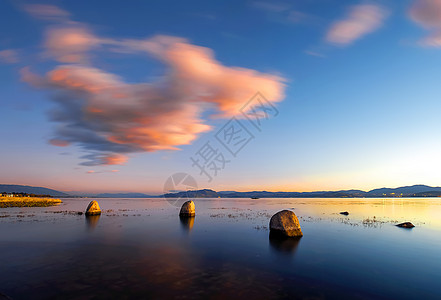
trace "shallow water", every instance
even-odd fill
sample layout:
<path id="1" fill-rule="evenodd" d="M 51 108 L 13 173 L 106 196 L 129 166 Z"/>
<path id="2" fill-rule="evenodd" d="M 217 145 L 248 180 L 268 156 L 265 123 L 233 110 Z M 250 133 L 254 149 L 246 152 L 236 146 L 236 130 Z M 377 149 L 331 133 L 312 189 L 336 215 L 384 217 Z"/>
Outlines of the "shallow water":
<path id="1" fill-rule="evenodd" d="M 420 199 L 227 199 L 195 199 L 197 216 L 191 220 L 178 218 L 179 208 L 164 199 L 97 199 L 104 213 L 100 217 L 88 218 L 76 212 L 84 210 L 91 199 L 64 199 L 61 205 L 54 207 L 32 208 L 8 208 L 0 210 L 0 292 L 14 299 L 67 299 L 190 298 L 216 299 L 233 298 L 268 299 L 274 298 L 309 299 L 441 299 L 439 288 L 441 269 L 441 203 L 439 199 L 424 198 Z M 299 240 L 270 240 L 268 226 L 270 216 L 282 209 L 293 209 L 299 218 L 305 236 Z M 417 226 L 412 229 L 402 229 L 393 225 L 408 220 Z M 339 215 L 340 211 L 349 211 L 349 216 Z"/>

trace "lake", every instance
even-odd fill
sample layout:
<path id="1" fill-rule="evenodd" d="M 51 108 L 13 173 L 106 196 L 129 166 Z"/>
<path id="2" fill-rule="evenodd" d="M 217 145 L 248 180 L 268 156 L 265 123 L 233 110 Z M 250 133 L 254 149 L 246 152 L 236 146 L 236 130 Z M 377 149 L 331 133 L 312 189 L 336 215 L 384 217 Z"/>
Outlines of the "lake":
<path id="1" fill-rule="evenodd" d="M 171 298 L 194 299 L 223 299 L 228 298 L 263 299 L 285 298 L 298 299 L 440 299 L 441 265 L 441 202 L 438 198 L 348 199 L 196 199 L 196 217 L 192 219 L 179 219 L 179 203 L 159 199 L 64 199 L 61 205 L 53 207 L 0 209 L 0 292 L 14 299 L 162 299 Z M 294 210 L 299 219 L 304 235 L 301 239 L 270 240 L 268 224 L 271 216 L 282 209 Z M 97 200 L 103 211 L 101 216 L 89 218 L 76 213 L 85 210 L 90 200 Z M 412 229 L 398 228 L 394 224 L 411 221 L 416 227 Z M 349 216 L 339 215 L 343 211 L 349 211 Z"/>

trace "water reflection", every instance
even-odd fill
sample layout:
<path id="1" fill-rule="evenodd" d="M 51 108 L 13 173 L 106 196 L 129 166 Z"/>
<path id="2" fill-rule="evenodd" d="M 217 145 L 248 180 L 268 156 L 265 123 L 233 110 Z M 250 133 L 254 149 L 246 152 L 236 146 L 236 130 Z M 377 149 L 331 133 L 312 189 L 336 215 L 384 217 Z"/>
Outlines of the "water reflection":
<path id="1" fill-rule="evenodd" d="M 275 252 L 284 254 L 289 255 L 293 255 L 296 251 L 300 242 L 301 238 L 302 237 L 282 237 L 279 235 L 275 235 L 270 233 L 269 237 L 269 241 L 271 249 Z"/>
<path id="2" fill-rule="evenodd" d="M 85 217 L 86 221 L 86 226 L 88 231 L 93 231 L 96 227 L 98 224 L 100 217 L 100 215 L 90 215 L 92 216 L 87 216 Z"/>
<path id="3" fill-rule="evenodd" d="M 190 232 L 194 225 L 195 217 L 181 217 L 180 215 L 180 219 L 181 227 L 182 228 L 184 232 Z"/>

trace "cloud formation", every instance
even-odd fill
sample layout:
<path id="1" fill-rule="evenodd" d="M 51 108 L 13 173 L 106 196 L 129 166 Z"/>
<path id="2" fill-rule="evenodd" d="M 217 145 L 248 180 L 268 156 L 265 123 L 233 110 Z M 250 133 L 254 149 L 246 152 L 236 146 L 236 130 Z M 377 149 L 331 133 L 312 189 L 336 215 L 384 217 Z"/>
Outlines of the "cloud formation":
<path id="1" fill-rule="evenodd" d="M 81 164 L 89 166 L 122 164 L 126 162 L 130 153 L 164 150 L 177 150 L 179 146 L 190 144 L 202 133 L 212 129 L 200 116 L 206 109 L 214 109 L 219 117 L 227 118 L 238 114 L 242 106 L 258 91 L 264 95 L 272 102 L 282 101 L 284 94 L 283 78 L 249 69 L 225 66 L 216 60 L 212 49 L 193 45 L 183 38 L 168 36 L 156 36 L 145 40 L 122 39 L 121 40 L 98 38 L 83 26 L 50 28 L 46 36 L 47 51 L 56 61 L 65 62 L 43 75 L 34 74 L 27 68 L 22 69 L 22 79 L 32 85 L 52 91 L 56 108 L 50 112 L 50 119 L 57 124 L 55 133 L 50 143 L 57 146 L 76 145 L 90 153 L 80 158 L 87 160 Z M 104 49 L 124 53 L 145 53 L 163 63 L 165 71 L 161 79 L 153 82 L 129 83 L 119 76 L 90 65 L 87 54 L 97 49 Z"/>
<path id="2" fill-rule="evenodd" d="M 351 7 L 346 18 L 333 24 L 327 33 L 326 40 L 331 43 L 344 46 L 348 45 L 381 27 L 387 15 L 387 13 L 382 7 L 371 4 L 362 4 Z"/>
<path id="3" fill-rule="evenodd" d="M 0 63 L 11 64 L 17 63 L 19 62 L 19 58 L 18 53 L 16 50 L 12 49 L 7 49 L 5 50 L 1 50 L 0 53 Z"/>
<path id="4" fill-rule="evenodd" d="M 70 15 L 68 12 L 58 7 L 53 5 L 39 4 L 27 4 L 23 6 L 23 8 L 27 13 L 35 18 L 43 20 L 56 21 L 63 21 L 68 19 Z"/>
<path id="5" fill-rule="evenodd" d="M 259 10 L 264 12 L 270 20 L 275 21 L 281 23 L 289 23 L 296 24 L 303 23 L 301 24 L 314 23 L 318 20 L 316 17 L 294 9 L 292 8 L 292 4 L 274 1 L 254 1 L 256 2 L 251 2 L 251 6 Z"/>
<path id="6" fill-rule="evenodd" d="M 421 26 L 431 31 L 431 34 L 422 41 L 424 45 L 439 47 L 441 46 L 441 0 L 418 0 L 414 1 L 409 11 L 409 15 L 412 20 Z"/>
<path id="7" fill-rule="evenodd" d="M 60 28 L 56 27 L 52 28 L 47 31 L 45 45 L 49 55 L 51 55 L 60 62 L 75 63 L 84 63 L 88 61 L 87 53 L 98 46 L 102 42 L 97 38 L 84 26 L 70 26 Z"/>

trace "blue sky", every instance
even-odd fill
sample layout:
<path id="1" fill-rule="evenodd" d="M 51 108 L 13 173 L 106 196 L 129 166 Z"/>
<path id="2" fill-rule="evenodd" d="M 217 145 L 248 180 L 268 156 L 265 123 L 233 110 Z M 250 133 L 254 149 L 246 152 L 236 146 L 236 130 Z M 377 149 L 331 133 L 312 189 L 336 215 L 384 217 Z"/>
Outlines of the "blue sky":
<path id="1" fill-rule="evenodd" d="M 124 1 L 1 1 L 0 6 L 2 31 L 0 35 L 0 100 L 3 108 L 0 123 L 1 183 L 37 185 L 68 191 L 128 191 L 160 193 L 167 177 L 177 172 L 187 172 L 196 178 L 199 187 L 220 190 L 280 190 L 289 191 L 332 190 L 350 188 L 369 189 L 378 187 L 417 184 L 440 185 L 437 169 L 441 167 L 439 133 L 440 58 L 441 0 L 401 1 L 304 1 L 134 1 L 129 5 Z M 190 159 L 234 114 L 256 91 L 261 91 L 280 113 L 263 124 L 261 132 L 249 127 L 255 138 L 240 151 L 210 182 L 193 167 Z M 87 132 L 87 136 L 58 130 L 73 122 Z M 134 127 L 126 128 L 139 114 L 143 121 Z M 169 126 L 178 128 L 182 139 L 170 133 Z M 73 113 L 87 109 L 96 109 L 89 113 Z M 218 70 L 215 76 L 203 68 Z M 175 106 L 163 108 L 164 102 Z M 125 107 L 114 102 L 125 101 Z M 106 141 L 97 143 L 97 137 Z"/>

